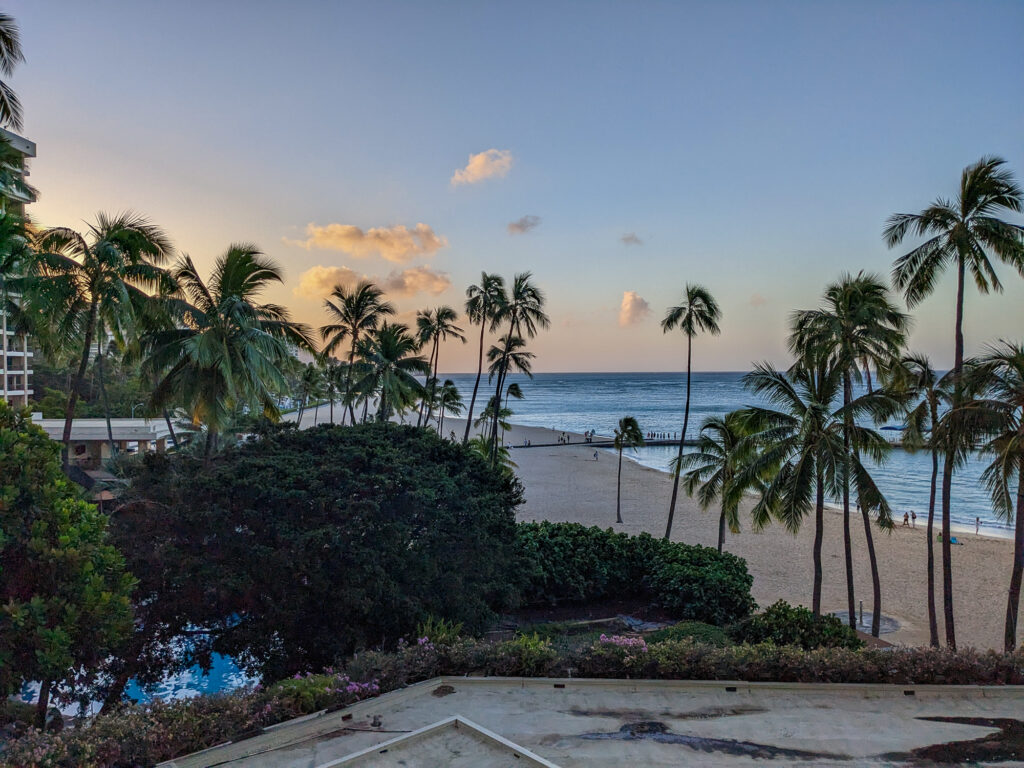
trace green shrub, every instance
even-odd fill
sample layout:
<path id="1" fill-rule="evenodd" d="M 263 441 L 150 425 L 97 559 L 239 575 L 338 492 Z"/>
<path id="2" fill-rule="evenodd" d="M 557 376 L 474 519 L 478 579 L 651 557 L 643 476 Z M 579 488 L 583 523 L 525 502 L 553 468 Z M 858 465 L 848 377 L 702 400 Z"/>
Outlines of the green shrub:
<path id="1" fill-rule="evenodd" d="M 672 626 L 657 630 L 646 635 L 646 639 L 649 644 L 667 641 L 674 641 L 687 639 L 697 643 L 719 647 L 724 647 L 731 644 L 729 637 L 723 629 L 712 625 L 697 621 L 683 621 Z"/>
<path id="2" fill-rule="evenodd" d="M 748 572 L 744 560 L 730 553 L 720 553 L 709 547 L 676 545 L 664 548 L 656 557 L 651 570 L 650 585 L 656 599 L 669 613 L 678 618 L 696 620 L 717 625 L 723 625 L 746 617 L 756 605 L 750 594 L 753 579 Z"/>
<path id="3" fill-rule="evenodd" d="M 735 641 L 751 644 L 770 642 L 776 645 L 794 645 L 806 650 L 822 648 L 835 648 L 858 649 L 864 645 L 852 628 L 833 615 L 815 616 L 811 610 L 800 606 L 793 606 L 781 600 L 762 612 L 737 623 L 729 628 L 729 634 Z"/>

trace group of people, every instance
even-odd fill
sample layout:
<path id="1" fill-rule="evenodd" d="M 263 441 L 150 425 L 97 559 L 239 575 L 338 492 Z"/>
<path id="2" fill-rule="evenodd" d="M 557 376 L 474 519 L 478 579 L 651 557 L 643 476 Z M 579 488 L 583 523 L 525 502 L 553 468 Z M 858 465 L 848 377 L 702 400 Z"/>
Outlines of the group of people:
<path id="1" fill-rule="evenodd" d="M 677 433 L 671 432 L 661 432 L 649 431 L 646 435 L 646 439 L 677 439 Z"/>

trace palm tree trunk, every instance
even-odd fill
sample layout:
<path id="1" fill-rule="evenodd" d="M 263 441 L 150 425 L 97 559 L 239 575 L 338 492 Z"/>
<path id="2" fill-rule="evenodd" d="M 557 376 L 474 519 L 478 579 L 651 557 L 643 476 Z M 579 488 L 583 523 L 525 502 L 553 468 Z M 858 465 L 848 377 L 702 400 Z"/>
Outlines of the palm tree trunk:
<path id="1" fill-rule="evenodd" d="M 45 728 L 46 714 L 47 714 L 52 683 L 50 679 L 44 678 L 41 683 L 40 692 L 36 706 L 35 719 L 35 724 L 37 728 L 41 729 Z"/>
<path id="2" fill-rule="evenodd" d="M 346 373 L 344 401 L 347 405 L 350 416 L 350 423 L 354 426 L 356 422 L 354 410 L 350 396 L 351 381 L 356 345 L 356 335 L 353 333 L 352 343 L 348 360 L 348 365 Z M 344 413 L 342 419 L 342 425 L 344 425 Z"/>
<path id="3" fill-rule="evenodd" d="M 1004 649 L 1008 654 L 1015 649 L 1022 580 L 1024 573 L 1024 459 L 1018 459 L 1018 478 L 1016 508 L 1016 517 L 1014 543 L 1014 555 L 1008 596 L 1004 642 Z"/>
<path id="4" fill-rule="evenodd" d="M 439 337 L 435 337 L 434 352 L 434 372 L 432 377 L 426 417 L 424 423 L 429 426 L 433 411 L 434 403 L 434 399 L 436 395 L 439 364 Z"/>
<path id="5" fill-rule="evenodd" d="M 502 356 L 498 372 L 498 381 L 495 395 L 494 408 L 494 412 L 492 416 L 491 441 L 491 459 L 492 465 L 496 462 L 498 433 L 498 424 L 500 413 L 500 406 L 508 362 L 508 354 L 514 326 L 511 323 Z"/>
<path id="6" fill-rule="evenodd" d="M 679 469 L 682 465 L 682 460 L 687 430 L 690 405 L 691 372 L 692 352 L 692 337 L 687 335 L 687 363 L 686 396 L 683 426 L 679 444 L 677 460 L 677 470 L 674 474 L 673 486 L 667 523 L 664 539 L 670 539 L 674 518 L 674 514 L 677 501 L 680 475 Z"/>
<path id="7" fill-rule="evenodd" d="M 425 383 L 433 386 L 432 382 L 435 377 L 434 373 L 436 366 L 435 358 L 438 348 L 438 338 L 435 336 L 428 362 L 428 379 Z M 421 401 L 417 423 L 417 427 L 423 426 L 424 421 L 424 413 L 427 407 L 428 402 L 428 398 L 424 397 Z M 429 423 L 429 414 L 428 412 L 426 423 Z"/>
<path id="8" fill-rule="evenodd" d="M 621 484 L 622 462 L 622 457 L 623 447 L 620 445 L 619 450 L 618 464 L 617 487 L 616 520 L 620 525 L 623 521 L 621 515 Z"/>
<path id="9" fill-rule="evenodd" d="M 105 387 L 105 382 L 103 362 L 104 355 L 101 353 L 100 340 L 97 338 L 97 357 L 96 362 L 100 394 L 103 405 L 105 419 L 108 436 L 108 443 L 112 459 L 117 457 L 117 449 L 113 438 L 111 421 L 109 403 Z"/>
<path id="10" fill-rule="evenodd" d="M 443 429 L 444 413 L 445 409 L 443 403 L 439 410 L 438 435 L 443 438 Z"/>
<path id="11" fill-rule="evenodd" d="M 726 528 L 726 512 L 724 506 L 724 495 L 723 498 L 723 507 L 720 514 L 718 537 L 718 551 L 720 554 L 723 552 Z"/>
<path id="12" fill-rule="evenodd" d="M 171 439 L 175 448 L 178 448 L 179 444 L 168 412 L 166 409 L 163 409 L 163 415 L 164 419 L 169 431 Z"/>
<path id="13" fill-rule="evenodd" d="M 468 412 L 465 432 L 463 440 L 464 445 L 468 443 L 475 403 L 482 375 L 482 369 L 484 353 L 484 340 L 486 311 L 481 319 L 481 326 L 479 348 L 478 367 L 478 371 L 475 382 Z"/>
<path id="14" fill-rule="evenodd" d="M 813 585 L 812 608 L 815 617 L 821 614 L 821 596 L 823 575 L 822 560 L 823 529 L 824 513 L 824 479 L 819 469 L 817 476 L 816 502 L 815 513 L 815 530 L 813 550 Z"/>
<path id="15" fill-rule="evenodd" d="M 871 570 L 873 594 L 872 636 L 878 637 L 880 633 L 881 603 L 881 593 L 880 580 L 870 520 L 870 513 L 865 504 L 861 502 L 861 509 Z"/>
<path id="16" fill-rule="evenodd" d="M 843 528 L 845 563 L 847 585 L 848 621 L 850 627 L 856 630 L 856 616 L 852 548 L 852 541 L 850 527 L 850 492 L 851 446 L 850 433 L 851 419 L 848 409 L 844 409 L 844 428 L 843 432 L 844 454 L 844 460 L 842 486 L 843 500 Z M 848 406 L 850 399 L 850 384 L 849 371 L 844 371 L 844 405 Z"/>
<path id="17" fill-rule="evenodd" d="M 79 366 L 72 384 L 65 412 L 65 422 L 62 439 L 63 446 L 62 455 L 64 470 L 68 469 L 70 465 L 70 445 L 72 424 L 81 386 L 87 369 L 97 312 L 97 306 L 94 301 L 90 306 L 83 344 L 83 351 Z"/>
<path id="18" fill-rule="evenodd" d="M 332 426 L 334 423 L 334 400 L 333 393 L 330 402 L 330 407 L 329 411 L 330 417 L 330 422 Z"/>
<path id="19" fill-rule="evenodd" d="M 930 643 L 932 647 L 939 647 L 939 641 L 935 600 L 934 545 L 934 520 L 937 480 L 939 462 L 937 449 L 934 445 L 935 427 L 937 416 L 937 405 L 933 402 L 931 407 L 932 411 L 932 440 L 933 444 L 931 452 L 932 463 L 927 528 L 927 596 L 929 621 Z"/>

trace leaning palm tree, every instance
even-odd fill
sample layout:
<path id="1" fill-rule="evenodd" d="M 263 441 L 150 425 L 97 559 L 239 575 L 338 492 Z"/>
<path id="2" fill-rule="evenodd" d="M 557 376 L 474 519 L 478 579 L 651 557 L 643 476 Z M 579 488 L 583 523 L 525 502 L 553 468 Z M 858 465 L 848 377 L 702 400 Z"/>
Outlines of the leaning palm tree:
<path id="1" fill-rule="evenodd" d="M 947 413 L 950 399 L 949 378 L 937 375 L 928 358 L 920 354 L 907 354 L 887 372 L 890 387 L 898 391 L 906 392 L 911 398 L 907 408 L 906 424 L 902 436 L 903 447 L 911 451 L 923 448 L 929 450 L 932 465 L 926 534 L 927 542 L 927 593 L 930 639 L 930 645 L 938 648 L 939 638 L 935 599 L 934 550 L 934 523 L 939 465 L 941 425 L 940 412 Z"/>
<path id="2" fill-rule="evenodd" d="M 954 332 L 954 365 L 952 371 L 954 421 L 958 418 L 963 395 L 960 381 L 964 358 L 963 319 L 966 276 L 969 271 L 980 293 L 1003 289 L 990 259 L 993 255 L 1024 276 L 1024 228 L 998 218 L 1005 212 L 1019 213 L 1024 205 L 1024 193 L 1000 157 L 985 157 L 963 170 L 956 200 L 938 199 L 918 214 L 893 214 L 882 233 L 889 248 L 902 243 L 908 233 L 929 239 L 895 261 L 892 274 L 894 285 L 903 292 L 908 307 L 913 308 L 933 292 L 943 271 L 951 264 L 957 272 Z M 958 459 L 951 445 L 944 455 L 941 498 L 943 531 L 942 553 L 943 565 L 943 603 L 947 646 L 956 647 L 953 605 L 952 564 L 948 527 L 950 512 L 952 475 Z M 950 428 L 957 431 L 955 422 Z"/>
<path id="3" fill-rule="evenodd" d="M 391 303 L 383 300 L 384 292 L 372 282 L 362 281 L 350 289 L 337 284 L 323 304 L 332 321 L 318 330 L 324 344 L 320 354 L 326 357 L 335 355 L 345 342 L 349 341 L 348 364 L 343 398 L 348 407 L 351 423 L 355 424 L 356 419 L 351 396 L 353 366 L 357 348 L 362 337 L 376 330 L 386 316 L 394 315 L 396 310 Z"/>
<path id="4" fill-rule="evenodd" d="M 622 456 L 624 448 L 630 448 L 635 449 L 644 444 L 644 439 L 636 417 L 626 416 L 620 419 L 614 433 L 613 445 L 618 454 L 617 491 L 616 500 L 616 523 L 623 523 L 621 515 L 621 486 Z"/>
<path id="5" fill-rule="evenodd" d="M 853 384 L 861 378 L 860 363 L 867 360 L 867 366 L 887 366 L 897 359 L 905 340 L 908 318 L 890 301 L 887 288 L 878 277 L 861 272 L 855 276 L 846 274 L 826 289 L 823 306 L 819 309 L 799 311 L 794 315 L 792 332 L 789 339 L 790 349 L 801 359 L 823 360 L 841 372 L 843 385 L 844 425 L 844 443 L 851 462 L 856 446 L 852 444 L 853 419 L 849 406 L 853 399 Z M 859 504 L 862 515 L 871 571 L 873 591 L 872 635 L 879 636 L 881 614 L 881 586 L 868 506 L 862 498 Z M 849 470 L 844 473 L 842 485 L 844 524 L 843 532 L 847 585 L 848 609 L 853 623 L 855 606 L 850 518 L 850 485 L 853 478 Z M 891 521 L 881 520 L 883 527 L 891 528 Z"/>
<path id="6" fill-rule="evenodd" d="M 450 306 L 440 306 L 432 310 L 422 310 L 417 313 L 417 337 L 422 346 L 431 345 L 431 352 L 428 361 L 431 366 L 430 379 L 427 386 L 430 395 L 425 399 L 426 407 L 425 419 L 421 408 L 420 418 L 424 424 L 429 424 L 432 416 L 434 397 L 437 385 L 440 344 L 450 338 L 457 339 L 465 343 L 466 339 L 460 327 L 455 324 L 459 314 Z"/>
<path id="7" fill-rule="evenodd" d="M 424 394 L 424 390 L 416 378 L 417 374 L 428 375 L 430 366 L 427 360 L 417 353 L 420 347 L 417 340 L 405 325 L 384 322 L 378 329 L 362 339 L 358 350 L 364 372 L 361 379 L 355 383 L 356 389 L 367 397 L 372 394 L 378 398 L 377 421 L 387 423 L 393 414 L 408 407 Z"/>
<path id="8" fill-rule="evenodd" d="M 965 369 L 968 391 L 976 391 L 979 396 L 963 404 L 964 418 L 969 430 L 985 438 L 980 452 L 993 458 L 982 473 L 982 480 L 989 491 L 996 514 L 1007 522 L 1015 519 L 1014 550 L 1004 628 L 1004 648 L 1007 653 L 1015 651 L 1022 581 L 1024 574 L 1024 344 L 1002 342 L 986 349 L 985 354 L 976 360 L 967 361 Z"/>
<path id="9" fill-rule="evenodd" d="M 743 472 L 746 462 L 753 456 L 753 443 L 748 437 L 741 412 L 732 412 L 723 417 L 709 417 L 702 424 L 695 451 L 683 455 L 681 461 L 677 458 L 672 461 L 672 472 L 684 471 L 685 490 L 690 497 L 696 493 L 702 509 L 707 510 L 716 501 L 720 502 L 718 541 L 718 551 L 723 552 L 726 529 L 733 533 L 739 533 L 739 505 L 747 489 L 762 489 L 760 475 Z"/>
<path id="10" fill-rule="evenodd" d="M 545 301 L 544 293 L 534 284 L 530 271 L 515 275 L 505 303 L 499 307 L 495 321 L 497 325 L 507 324 L 507 330 L 501 343 L 502 354 L 507 358 L 497 364 L 497 383 L 495 397 L 501 402 L 507 375 L 513 369 L 518 367 L 507 359 L 508 355 L 521 351 L 525 346 L 525 339 L 535 337 L 539 329 L 548 327 L 551 323 L 544 309 Z M 498 444 L 498 425 L 495 416 L 490 437 L 495 450 Z M 496 361 L 490 355 L 493 380 Z M 498 347 L 492 347 L 491 352 Z"/>
<path id="11" fill-rule="evenodd" d="M 687 359 L 686 396 L 683 425 L 678 448 L 677 462 L 681 460 L 684 449 L 689 419 L 693 338 L 702 331 L 717 336 L 720 332 L 721 312 L 717 303 L 708 290 L 700 285 L 687 284 L 682 303 L 669 309 L 661 324 L 663 333 L 679 328 L 687 338 Z M 665 535 L 665 540 L 670 539 L 679 487 L 679 472 L 674 472 L 673 486 Z"/>
<path id="12" fill-rule="evenodd" d="M 441 386 L 437 393 L 437 404 L 439 413 L 438 420 L 438 433 L 442 438 L 444 435 L 443 429 L 444 423 L 444 419 L 446 412 L 456 416 L 460 415 L 463 411 L 464 406 L 462 398 L 457 387 L 452 380 L 446 379 Z"/>
<path id="13" fill-rule="evenodd" d="M 467 288 L 465 310 L 470 323 L 480 325 L 478 364 L 478 370 L 468 410 L 463 444 L 468 443 L 473 417 L 474 409 L 483 369 L 484 351 L 484 335 L 486 330 L 495 332 L 501 313 L 501 309 L 507 302 L 505 291 L 504 279 L 499 275 L 482 272 L 479 285 L 472 285 Z"/>
<path id="14" fill-rule="evenodd" d="M 143 371 L 161 376 L 151 396 L 151 405 L 159 409 L 172 402 L 182 403 L 194 427 L 205 426 L 207 432 L 205 455 L 209 457 L 219 437 L 240 409 L 260 409 L 265 417 L 274 420 L 280 418 L 276 393 L 287 389 L 285 372 L 295 348 L 313 351 L 313 341 L 307 326 L 291 321 L 287 309 L 278 305 L 259 303 L 259 296 L 270 284 L 283 282 L 281 270 L 252 244 L 233 244 L 217 259 L 210 280 L 205 282 L 189 255 L 182 255 L 173 271 L 181 294 L 166 302 L 176 321 L 173 328 L 152 331 L 142 336 Z"/>
<path id="15" fill-rule="evenodd" d="M 6 14 L 0 12 L 0 71 L 6 79 L 13 75 L 15 67 L 24 60 L 20 39 L 20 33 L 14 18 Z M 9 126 L 16 131 L 22 130 L 22 108 L 19 98 L 5 80 L 0 80 L 0 126 Z"/>
<path id="16" fill-rule="evenodd" d="M 148 311 L 149 291 L 168 292 L 174 288 L 174 281 L 162 265 L 172 252 L 170 241 L 160 228 L 133 212 L 111 216 L 101 212 L 84 235 L 65 227 L 52 228 L 39 233 L 34 242 L 36 256 L 31 261 L 28 276 L 23 284 L 30 308 L 50 318 L 48 333 L 44 336 L 55 344 L 74 349 L 79 356 L 78 369 L 72 381 L 65 412 L 65 424 L 62 438 L 65 468 L 69 462 L 68 452 L 73 417 L 94 344 L 105 342 L 108 333 L 116 339 L 131 333 L 139 315 Z"/>

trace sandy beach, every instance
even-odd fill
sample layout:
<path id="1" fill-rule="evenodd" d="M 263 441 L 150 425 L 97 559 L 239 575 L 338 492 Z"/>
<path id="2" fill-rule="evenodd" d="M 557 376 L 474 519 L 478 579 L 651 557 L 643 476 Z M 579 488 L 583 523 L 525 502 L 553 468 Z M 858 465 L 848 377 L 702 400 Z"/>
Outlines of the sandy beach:
<path id="1" fill-rule="evenodd" d="M 594 461 L 595 448 L 576 434 L 569 445 L 558 444 L 558 431 L 543 428 L 514 426 L 504 438 L 525 488 L 526 503 L 519 509 L 520 520 L 571 521 L 629 532 L 663 535 L 671 489 L 670 475 L 624 459 L 622 477 L 622 525 L 615 524 L 616 457 L 602 450 Z M 1002 648 L 1006 593 L 1012 557 L 1012 540 L 956 533 L 964 545 L 953 547 L 954 606 L 959 647 Z M 873 531 L 882 584 L 882 614 L 898 620 L 901 629 L 882 638 L 890 642 L 915 646 L 929 643 L 926 596 L 926 513 L 920 511 L 916 529 L 898 527 L 890 534 Z M 725 549 L 744 558 L 754 578 L 753 596 L 764 607 L 779 599 L 809 606 L 811 601 L 813 519 L 795 536 L 776 524 L 758 533 L 745 526 L 740 534 L 727 534 Z M 834 510 L 825 517 L 823 611 L 846 610 L 846 597 L 841 515 Z M 673 540 L 716 547 L 718 510 L 701 511 L 698 503 L 681 492 L 674 523 Z M 863 525 L 858 514 L 852 521 L 856 599 L 871 611 L 871 583 Z M 940 638 L 945 638 L 942 618 L 940 554 L 936 544 L 936 582 Z M 466 421 L 446 418 L 444 431 L 462 435 Z M 328 418 L 325 405 L 318 417 L 321 423 Z M 302 426 L 312 425 L 312 414 L 306 414 Z M 749 501 L 740 520 L 748 521 Z M 1024 640 L 1024 628 L 1020 628 L 1018 642 Z M 520 447 L 528 439 L 534 447 Z"/>

